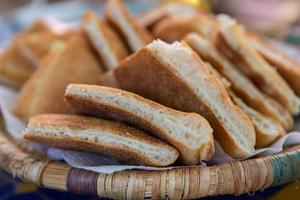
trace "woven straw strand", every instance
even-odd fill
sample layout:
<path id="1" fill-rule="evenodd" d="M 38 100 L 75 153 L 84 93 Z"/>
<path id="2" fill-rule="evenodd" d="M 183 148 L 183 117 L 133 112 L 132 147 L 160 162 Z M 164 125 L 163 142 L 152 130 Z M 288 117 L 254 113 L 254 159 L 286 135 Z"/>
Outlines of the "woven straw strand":
<path id="1" fill-rule="evenodd" d="M 236 195 L 262 190 L 269 187 L 273 184 L 274 176 L 278 176 L 273 170 L 274 165 L 272 157 L 261 158 L 224 164 L 216 166 L 202 168 L 198 167 L 175 169 L 164 171 L 147 171 L 129 171 L 120 173 L 116 173 L 112 175 L 106 175 L 105 182 L 101 176 L 98 177 L 98 196 L 119 199 L 141 199 L 145 198 L 160 199 L 192 199 L 206 196 L 210 196 L 226 194 L 234 194 Z M 282 158 L 293 157 L 300 152 L 299 151 L 295 151 L 275 156 Z M 294 177 L 289 176 L 289 180 L 299 178 L 299 169 L 292 173 Z M 294 163 L 299 162 L 294 159 Z M 291 167 L 291 162 L 287 165 Z"/>
<path id="2" fill-rule="evenodd" d="M 9 139 L 5 137 L 4 133 L 0 132 L 0 164 L 2 168 L 11 173 L 14 177 L 18 177 L 23 180 L 30 182 L 39 184 L 40 177 L 44 168 L 47 164 L 48 160 L 42 160 L 38 158 L 32 157 L 29 155 L 25 153 L 15 146 Z"/>
<path id="3" fill-rule="evenodd" d="M 67 186 L 68 181 L 67 181 L 71 167 L 68 165 L 62 162 L 59 162 L 51 161 L 44 167 L 40 182 L 42 186 L 48 188 L 63 191 L 67 191 L 68 187 Z"/>

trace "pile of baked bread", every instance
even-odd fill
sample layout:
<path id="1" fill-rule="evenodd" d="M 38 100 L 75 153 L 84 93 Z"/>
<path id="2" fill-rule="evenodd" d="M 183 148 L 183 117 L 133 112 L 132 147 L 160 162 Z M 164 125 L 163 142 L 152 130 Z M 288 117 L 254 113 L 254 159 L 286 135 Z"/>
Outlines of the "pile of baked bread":
<path id="1" fill-rule="evenodd" d="M 82 18 L 81 27 L 61 34 L 55 34 L 44 22 L 37 22 L 23 32 L 16 35 L 0 57 L 0 75 L 2 82 L 22 88 L 12 112 L 29 125 L 23 133 L 23 138 L 29 141 L 41 143 L 53 147 L 98 153 L 113 157 L 128 164 L 155 166 L 184 165 L 195 165 L 201 161 L 209 161 L 215 154 L 214 139 L 218 141 L 226 153 L 235 158 L 243 158 L 252 154 L 255 149 L 268 146 L 292 129 L 294 121 L 293 116 L 299 115 L 300 107 L 300 66 L 269 43 L 265 38 L 249 31 L 235 20 L 225 15 L 216 16 L 185 4 L 167 4 L 138 16 L 131 15 L 122 0 L 111 0 L 106 3 L 103 17 L 91 11 L 87 11 Z"/>

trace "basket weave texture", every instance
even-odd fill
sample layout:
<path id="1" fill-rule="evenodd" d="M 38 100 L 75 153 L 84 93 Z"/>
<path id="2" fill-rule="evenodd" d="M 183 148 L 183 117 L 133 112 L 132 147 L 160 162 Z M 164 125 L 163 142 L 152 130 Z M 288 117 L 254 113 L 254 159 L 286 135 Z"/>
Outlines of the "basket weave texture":
<path id="1" fill-rule="evenodd" d="M 75 169 L 63 162 L 50 161 L 25 149 L 24 145 L 16 144 L 11 140 L 2 132 L 0 132 L 0 166 L 14 176 L 28 182 L 35 183 L 43 187 L 64 191 L 83 194 L 89 194 L 116 199 L 193 199 L 207 196 L 211 196 L 227 194 L 233 194 L 237 195 L 265 189 L 272 186 L 281 185 L 296 179 L 300 178 L 300 146 L 293 147 L 282 153 L 275 155 L 266 157 L 234 162 L 208 167 L 185 167 L 177 169 L 158 171 L 128 170 L 111 174 L 96 173 L 79 169 Z"/>

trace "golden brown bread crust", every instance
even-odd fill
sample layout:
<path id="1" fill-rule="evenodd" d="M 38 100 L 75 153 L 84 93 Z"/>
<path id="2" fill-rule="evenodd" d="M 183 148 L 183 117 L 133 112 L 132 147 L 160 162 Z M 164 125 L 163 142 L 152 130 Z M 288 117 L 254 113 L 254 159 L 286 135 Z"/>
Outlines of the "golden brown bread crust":
<path id="1" fill-rule="evenodd" d="M 32 116 L 44 113 L 70 113 L 71 111 L 70 107 L 64 102 L 64 91 L 66 86 L 71 83 L 84 83 L 99 84 L 102 71 L 96 57 L 91 52 L 87 44 L 85 39 L 79 36 L 75 36 L 65 44 L 58 43 L 59 45 L 53 47 L 37 69 L 23 87 L 18 97 L 15 105 L 13 109 L 13 113 L 24 121 L 26 121 Z"/>
<path id="2" fill-rule="evenodd" d="M 121 100 L 123 96 L 128 96 L 151 107 L 152 109 L 161 110 L 161 115 L 166 115 L 163 113 L 171 113 L 179 119 L 185 117 L 190 119 L 190 121 L 194 120 L 202 122 L 202 126 L 206 125 L 210 128 L 208 122 L 200 116 L 194 113 L 187 113 L 174 110 L 147 99 L 135 94 L 118 89 L 106 87 L 78 84 L 72 84 L 66 89 L 65 100 L 73 106 L 73 107 L 78 113 L 107 118 L 125 122 L 148 132 L 162 139 L 177 148 L 181 152 L 180 159 L 183 164 L 192 165 L 198 164 L 200 160 L 210 160 L 214 154 L 214 148 L 213 137 L 211 134 L 211 139 L 209 144 L 206 143 L 196 150 L 190 148 L 183 142 L 179 142 L 170 134 L 169 134 L 167 129 L 161 129 L 157 123 L 153 120 L 146 119 L 135 113 L 129 112 L 126 108 L 108 105 L 100 101 L 95 100 L 90 97 L 91 93 L 87 96 L 84 94 L 80 95 L 71 92 L 72 87 L 84 90 L 84 93 L 100 91 L 106 91 L 119 95 Z M 147 109 L 147 106 L 143 107 Z"/>
<path id="3" fill-rule="evenodd" d="M 100 76 L 100 81 L 101 85 L 111 87 L 118 88 L 120 87 L 118 81 L 117 81 L 113 70 L 111 70 L 106 72 Z"/>
<path id="4" fill-rule="evenodd" d="M 195 112 L 200 114 L 206 118 L 210 123 L 214 130 L 214 135 L 228 154 L 237 157 L 241 157 L 245 155 L 245 152 L 241 153 L 241 151 L 235 142 L 221 124 L 212 111 L 202 100 L 198 98 L 195 92 L 180 78 L 168 67 L 161 62 L 150 50 L 145 47 L 136 53 L 121 62 L 118 68 L 115 69 L 115 74 L 121 88 L 137 94 L 160 103 L 166 106 L 179 110 L 187 112 Z M 255 132 L 251 123 L 245 114 L 242 114 L 241 110 L 232 103 L 224 88 L 221 95 L 225 102 L 226 102 L 241 114 L 240 119 L 247 121 L 250 126 L 246 128 L 254 131 L 252 131 L 254 137 Z M 215 88 L 219 90 L 222 85 L 218 81 Z M 195 53 L 192 55 L 195 56 L 199 59 Z M 211 81 L 215 82 L 215 78 Z"/>
<path id="5" fill-rule="evenodd" d="M 139 130 L 118 122 L 116 122 L 88 117 L 78 116 L 72 115 L 46 114 L 31 118 L 28 127 L 23 134 L 24 139 L 34 142 L 42 143 L 54 147 L 66 149 L 79 150 L 99 153 L 116 158 L 130 164 L 157 166 L 166 166 L 175 162 L 178 156 L 178 152 L 174 148 L 155 138 L 151 137 Z M 154 160 L 144 152 L 138 152 L 117 144 L 113 145 L 105 145 L 91 139 L 90 140 L 88 133 L 85 139 L 76 138 L 76 133 L 80 134 L 80 132 L 86 130 L 86 129 L 109 135 L 117 135 L 124 138 L 128 138 L 147 143 L 147 144 L 166 149 L 173 153 L 172 157 L 161 162 L 158 160 Z M 61 136 L 67 133 L 60 133 L 60 128 L 64 128 L 69 129 L 75 132 L 73 136 L 63 137 Z M 42 134 L 36 133 L 34 129 L 36 127 L 42 130 Z M 50 128 L 53 130 L 46 130 Z"/>
<path id="6" fill-rule="evenodd" d="M 198 15 L 179 18 L 175 16 L 162 19 L 155 25 L 153 29 L 153 33 L 156 38 L 159 38 L 167 42 L 171 42 L 178 41 L 182 40 L 183 38 L 186 34 L 194 32 L 199 34 L 208 39 L 211 39 L 216 31 L 218 27 L 217 23 L 216 22 L 213 18 L 213 17 L 207 14 L 203 13 L 199 13 L 197 14 Z"/>
<path id="7" fill-rule="evenodd" d="M 249 35 L 249 39 L 251 40 L 253 45 L 268 62 L 277 69 L 277 70 L 299 97 L 300 95 L 300 64 L 290 58 L 277 48 L 269 43 L 269 42 L 265 40 L 257 35 L 252 33 L 253 34 Z M 275 55 L 271 57 L 270 53 Z"/>
<path id="8" fill-rule="evenodd" d="M 198 23 L 197 22 L 197 17 L 193 18 L 181 18 L 179 19 L 174 17 L 171 17 L 160 20 L 154 27 L 153 30 L 153 34 L 155 38 L 158 38 L 169 43 L 176 41 L 180 41 L 185 35 L 191 32 L 200 32 L 201 30 Z"/>
<path id="9" fill-rule="evenodd" d="M 136 20 L 129 12 L 124 2 L 120 0 L 109 0 L 105 8 L 104 13 L 105 16 L 122 37 L 123 40 L 125 40 L 128 46 L 134 52 L 138 50 L 140 48 L 152 41 L 152 35 L 143 27 L 139 24 Z M 127 31 L 123 29 L 121 24 L 124 22 L 120 21 L 120 20 L 121 18 L 125 21 L 126 25 L 139 37 L 137 38 L 133 38 L 133 36 L 130 36 Z M 132 40 L 140 41 L 142 43 L 138 45 L 137 45 L 132 42 Z M 118 17 L 119 14 L 122 17 Z"/>
<path id="10" fill-rule="evenodd" d="M 199 13 L 204 13 L 204 11 L 203 10 L 191 5 L 186 3 L 173 2 L 169 2 L 167 3 L 162 5 L 147 12 L 145 12 L 137 16 L 136 18 L 139 23 L 140 24 L 150 30 L 152 30 L 155 25 L 162 20 L 169 17 L 175 17 L 179 19 L 179 18 L 186 17 L 191 17 L 198 14 Z"/>
<path id="11" fill-rule="evenodd" d="M 231 19 L 230 24 L 227 22 L 225 23 L 221 20 L 225 19 L 228 20 L 227 17 L 222 16 L 220 22 L 220 31 L 215 38 L 215 43 L 219 50 L 240 67 L 247 76 L 267 94 L 278 101 L 281 105 L 285 107 L 291 114 L 295 115 L 299 114 L 300 110 L 300 103 L 299 99 L 285 81 L 261 56 L 252 46 L 247 37 L 245 28 Z"/>
<path id="12" fill-rule="evenodd" d="M 83 17 L 83 19 L 82 26 L 95 49 L 97 50 L 97 44 L 95 44 L 89 32 L 88 27 L 94 23 L 98 24 L 97 25 L 98 30 L 103 35 L 98 35 L 98 36 L 103 38 L 107 45 L 111 54 L 115 57 L 118 62 L 120 61 L 125 58 L 128 54 L 126 47 L 115 31 L 109 26 L 109 24 L 95 13 L 91 11 L 87 11 Z M 117 66 L 118 63 L 117 63 L 113 66 L 110 65 L 111 62 L 106 61 L 106 59 L 109 59 L 107 55 L 103 54 L 102 52 L 98 50 L 98 53 L 102 60 L 105 65 L 104 67 L 108 70 L 109 70 Z"/>
<path id="13" fill-rule="evenodd" d="M 252 83 L 250 79 L 238 70 L 236 66 L 223 56 L 214 46 L 210 41 L 202 38 L 198 34 L 192 33 L 187 35 L 184 39 L 201 58 L 206 61 L 212 64 L 212 66 L 216 69 L 231 82 L 231 89 L 247 104 L 256 110 L 278 121 L 283 125 L 286 130 L 290 130 L 293 126 L 293 119 L 289 112 L 283 108 L 280 104 L 275 101 L 271 103 L 267 100 L 264 94 Z M 206 50 L 203 50 L 205 46 Z M 276 106 L 273 105 L 276 104 Z"/>

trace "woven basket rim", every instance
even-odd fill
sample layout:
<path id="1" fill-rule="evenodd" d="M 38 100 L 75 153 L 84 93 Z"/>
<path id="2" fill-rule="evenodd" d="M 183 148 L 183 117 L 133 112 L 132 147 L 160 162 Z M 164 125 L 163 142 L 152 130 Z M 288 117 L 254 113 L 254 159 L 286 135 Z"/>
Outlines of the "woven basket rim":
<path id="1" fill-rule="evenodd" d="M 286 151 L 275 155 L 228 163 L 205 167 L 196 166 L 190 167 L 182 167 L 171 169 L 157 171 L 135 170 L 128 170 L 117 172 L 110 174 L 98 173 L 74 168 L 63 162 L 48 160 L 38 155 L 33 155 L 23 147 L 9 139 L 4 133 L 0 131 L 0 166 L 15 177 L 17 177 L 27 182 L 35 183 L 42 187 L 75 193 L 96 195 L 102 197 L 117 199 L 143 199 L 147 198 L 158 199 L 177 199 L 179 198 L 188 199 L 227 194 L 233 194 L 238 195 L 264 189 L 272 186 L 281 185 L 294 180 L 300 178 L 300 145 L 290 148 Z"/>

